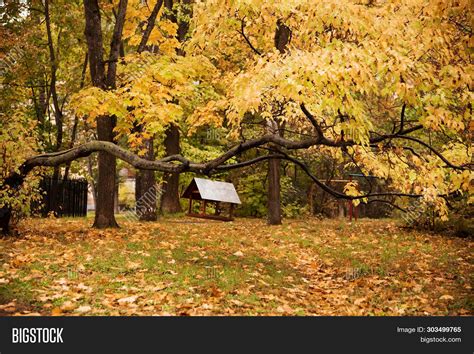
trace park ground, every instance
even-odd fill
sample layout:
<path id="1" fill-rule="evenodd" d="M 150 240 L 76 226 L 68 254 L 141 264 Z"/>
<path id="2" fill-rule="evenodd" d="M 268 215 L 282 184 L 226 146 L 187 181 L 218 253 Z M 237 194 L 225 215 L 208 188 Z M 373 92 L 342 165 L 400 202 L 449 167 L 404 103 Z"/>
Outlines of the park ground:
<path id="1" fill-rule="evenodd" d="M 322 220 L 315 218 L 287 220 L 280 226 L 268 226 L 261 219 L 239 219 L 228 223 L 183 217 L 165 217 L 154 223 L 128 222 L 119 218 L 121 229 L 99 230 L 91 228 L 92 219 L 28 219 L 19 223 L 19 237 L 0 239 L 0 315 L 365 315 L 470 315 L 474 314 L 473 283 L 473 239 L 447 236 L 401 228 L 392 220 L 361 220 L 351 223 L 344 220 Z"/>

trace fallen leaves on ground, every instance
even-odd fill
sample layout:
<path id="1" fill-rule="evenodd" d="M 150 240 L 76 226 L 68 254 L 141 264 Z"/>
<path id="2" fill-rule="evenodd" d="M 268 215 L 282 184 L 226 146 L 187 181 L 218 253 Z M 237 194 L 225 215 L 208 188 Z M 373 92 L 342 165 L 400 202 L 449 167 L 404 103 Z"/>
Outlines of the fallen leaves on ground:
<path id="1" fill-rule="evenodd" d="M 119 219 L 121 229 L 93 230 L 88 219 L 29 219 L 20 224 L 20 238 L 0 239 L 0 314 L 9 315 L 220 315 L 473 315 L 472 280 L 472 239 L 463 239 L 400 229 L 391 220 L 361 220 L 351 224 L 341 220 L 289 220 L 280 226 L 267 226 L 263 220 L 241 218 L 229 223 L 183 218 L 163 218 L 155 223 L 127 222 Z"/>

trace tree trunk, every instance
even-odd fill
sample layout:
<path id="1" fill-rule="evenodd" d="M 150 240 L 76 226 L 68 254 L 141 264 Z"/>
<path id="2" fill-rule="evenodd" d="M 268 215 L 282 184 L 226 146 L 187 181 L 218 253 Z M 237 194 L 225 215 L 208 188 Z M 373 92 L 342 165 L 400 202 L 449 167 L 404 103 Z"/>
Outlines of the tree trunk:
<path id="1" fill-rule="evenodd" d="M 10 231 L 11 209 L 9 207 L 5 206 L 5 207 L 0 208 L 0 227 L 2 230 L 2 234 L 7 236 L 10 232 Z"/>
<path id="2" fill-rule="evenodd" d="M 118 227 L 117 223 L 114 216 L 114 203 L 116 176 L 116 160 L 114 156 L 104 152 L 99 152 L 98 157 L 98 172 L 97 195 L 97 200 L 95 218 L 93 227 L 99 228 Z M 97 124 L 98 139 L 105 141 L 113 141 L 113 128 L 115 125 L 115 119 L 111 117 L 98 117 Z"/>
<path id="3" fill-rule="evenodd" d="M 267 214 L 267 223 L 270 225 L 278 225 L 282 223 L 282 217 L 280 193 L 281 159 L 270 159 L 268 163 L 268 180 L 269 182 L 268 186 L 267 205 L 268 209 Z M 282 55 L 286 52 L 287 46 L 291 38 L 291 30 L 280 20 L 278 20 L 275 33 L 274 42 L 275 46 Z M 278 123 L 275 119 L 267 120 L 267 126 L 270 131 L 275 134 L 280 134 Z"/>
<path id="4" fill-rule="evenodd" d="M 138 170 L 136 176 L 135 185 L 136 212 L 140 221 L 157 221 L 157 204 L 156 187 L 155 172 L 148 170 Z M 137 50 L 138 53 L 148 50 L 147 43 L 156 22 L 156 19 L 160 9 L 163 4 L 163 0 L 156 1 L 156 3 L 147 21 L 147 25 Z M 144 141 L 146 151 L 145 158 L 153 161 L 155 157 L 154 150 L 154 137 L 149 138 Z M 137 128 L 142 131 L 141 124 Z"/>
<path id="5" fill-rule="evenodd" d="M 94 210 L 96 210 L 97 206 L 97 200 L 96 185 L 95 178 L 93 173 L 92 164 L 92 160 L 91 156 L 88 156 L 87 166 L 89 175 L 90 177 L 90 181 L 91 193 L 93 198 Z"/>
<path id="6" fill-rule="evenodd" d="M 280 187 L 280 169 L 281 159 L 270 159 L 268 163 L 268 182 L 269 180 L 268 189 L 268 208 L 267 223 L 270 225 L 278 225 L 282 223 L 281 212 Z"/>
<path id="7" fill-rule="evenodd" d="M 74 118 L 74 119 L 69 146 L 69 148 L 73 148 L 74 146 L 77 135 L 77 131 L 79 122 L 79 116 L 75 113 Z M 88 53 L 86 52 L 81 75 L 81 80 L 79 88 L 81 89 L 84 87 L 87 68 L 88 58 Z M 68 178 L 70 169 L 72 162 L 70 162 L 66 164 L 63 180 L 64 179 L 65 182 Z"/>
<path id="8" fill-rule="evenodd" d="M 155 172 L 151 170 L 138 170 L 135 183 L 136 207 L 136 211 L 140 221 L 157 221 L 157 202 L 156 189 Z M 155 160 L 154 152 L 153 139 L 146 139 L 145 141 L 146 153 L 145 158 L 149 160 Z"/>
<path id="9" fill-rule="evenodd" d="M 51 75 L 50 90 L 53 100 L 54 113 L 56 129 L 56 142 L 55 151 L 60 151 L 62 146 L 63 134 L 63 117 L 62 110 L 59 103 L 59 100 L 56 88 L 56 82 L 57 64 L 56 57 L 52 35 L 49 8 L 49 0 L 44 1 L 45 21 L 48 41 L 49 55 L 50 55 Z M 52 184 L 50 199 L 50 211 L 53 211 L 56 216 L 60 216 L 61 214 L 60 206 L 58 203 L 58 186 L 60 175 L 60 170 L 59 166 L 56 166 L 53 171 Z M 59 34 L 58 36 L 58 48 L 59 46 Z"/>
<path id="10" fill-rule="evenodd" d="M 88 46 L 89 64 L 91 79 L 94 86 L 105 90 L 115 88 L 116 82 L 116 76 L 117 62 L 119 55 L 123 28 L 128 1 L 126 0 L 120 0 L 110 47 L 107 76 L 105 70 L 105 65 L 103 57 L 103 39 L 101 27 L 101 19 L 100 8 L 97 0 L 84 0 L 85 20 L 86 18 L 85 34 Z M 115 157 L 105 152 L 99 152 L 98 162 L 99 172 L 97 187 L 97 199 L 95 219 L 93 226 L 97 228 L 118 227 L 117 223 L 114 216 L 114 206 L 116 166 L 116 161 Z M 114 138 L 113 130 L 116 123 L 115 117 L 103 116 L 97 118 L 97 132 L 99 140 L 113 142 Z"/>
<path id="11" fill-rule="evenodd" d="M 120 177 L 118 172 L 116 169 L 115 183 L 114 202 L 114 213 L 119 213 L 119 193 Z"/>
<path id="12" fill-rule="evenodd" d="M 182 211 L 179 199 L 179 173 L 164 173 L 164 183 L 162 191 L 160 210 L 161 213 L 176 213 Z M 179 130 L 177 126 L 172 124 L 167 128 L 166 135 L 164 142 L 166 154 L 167 156 L 181 153 L 180 152 L 179 141 Z"/>
<path id="13" fill-rule="evenodd" d="M 182 211 L 180 203 L 179 192 L 179 174 L 165 174 L 161 198 L 160 209 L 160 213 L 177 213 Z M 177 39 L 179 42 L 183 42 L 189 29 L 189 23 L 185 21 L 180 21 L 173 7 L 174 4 L 180 1 L 166 0 L 164 2 L 166 8 L 170 11 L 167 15 L 168 19 L 174 23 L 178 24 Z M 179 141 L 179 130 L 177 126 L 172 123 L 167 129 L 165 133 L 166 134 L 164 142 L 167 156 L 175 154 L 179 154 L 180 150 Z M 185 15 L 191 16 L 189 7 L 184 7 L 183 10 Z M 185 52 L 179 47 L 176 54 L 184 56 Z M 190 0 L 180 0 L 185 6 L 191 4 Z"/>

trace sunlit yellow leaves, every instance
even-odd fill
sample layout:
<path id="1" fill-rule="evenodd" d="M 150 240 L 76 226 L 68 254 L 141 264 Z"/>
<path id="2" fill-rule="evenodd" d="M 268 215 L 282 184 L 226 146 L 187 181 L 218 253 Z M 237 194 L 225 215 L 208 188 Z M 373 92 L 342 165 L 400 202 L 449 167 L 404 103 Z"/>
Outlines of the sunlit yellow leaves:
<path id="1" fill-rule="evenodd" d="M 223 124 L 223 115 L 222 113 L 227 106 L 227 102 L 224 100 L 211 100 L 204 106 L 198 106 L 193 112 L 187 119 L 187 123 L 189 124 L 190 128 L 188 132 L 190 134 L 194 133 L 198 127 L 207 125 L 213 127 L 221 127 Z"/>
<path id="2" fill-rule="evenodd" d="M 144 134 L 151 136 L 162 133 L 166 127 L 171 123 L 180 121 L 186 112 L 191 115 L 196 108 L 195 118 L 199 115 L 198 111 L 207 111 L 199 106 L 219 97 L 213 87 L 213 83 L 216 78 L 217 72 L 209 60 L 201 56 L 192 56 L 184 57 L 173 55 L 156 54 L 145 52 L 144 53 L 127 55 L 120 64 L 118 72 L 119 89 L 104 91 L 97 88 L 88 88 L 75 95 L 73 106 L 78 114 L 87 116 L 91 124 L 99 116 L 115 116 L 117 120 L 116 132 L 119 136 L 126 136 L 131 147 L 139 147 Z M 143 127 L 141 136 L 129 133 L 138 121 Z M 215 111 L 218 106 L 214 103 L 210 103 L 208 108 Z M 212 123 L 219 125 L 219 119 L 212 119 Z M 210 123 L 208 119 L 203 118 L 204 114 L 200 117 Z"/>
<path id="3" fill-rule="evenodd" d="M 349 196 L 358 196 L 362 195 L 357 182 L 356 181 L 352 181 L 345 184 L 344 189 L 344 193 Z M 351 201 L 353 202 L 354 206 L 357 206 L 359 204 L 360 204 L 361 199 L 355 199 Z"/>
<path id="4" fill-rule="evenodd" d="M 246 66 L 230 88 L 230 121 L 238 122 L 246 111 L 254 112 L 260 109 L 265 115 L 267 102 L 277 101 L 284 105 L 293 101 L 313 104 L 317 116 L 327 116 L 331 120 L 338 110 L 355 117 L 365 134 L 358 134 L 359 142 L 363 143 L 370 129 L 371 115 L 367 110 L 375 96 L 385 97 L 387 105 L 395 105 L 401 101 L 412 107 L 417 107 L 429 98 L 438 110 L 422 119 L 428 128 L 438 129 L 442 126 L 457 131 L 464 129 L 464 123 L 453 112 L 452 105 L 455 100 L 452 91 L 458 88 L 465 89 L 472 76 L 464 72 L 473 68 L 465 62 L 460 66 L 454 62 L 445 62 L 447 58 L 454 58 L 454 53 L 444 53 L 451 49 L 460 55 L 457 48 L 450 48 L 457 43 L 452 27 L 439 27 L 439 19 L 429 17 L 447 13 L 453 9 L 436 5 L 436 11 L 427 10 L 420 1 L 412 1 L 398 4 L 383 2 L 369 8 L 359 1 L 341 3 L 337 1 L 324 2 L 315 9 L 312 1 L 277 1 L 265 2 L 245 1 L 229 2 L 224 6 L 218 1 L 206 1 L 196 8 L 195 23 L 198 29 L 190 44 L 207 53 L 224 65 L 223 61 L 241 58 L 247 51 L 250 56 L 233 65 Z M 290 52 L 283 58 L 275 54 L 273 35 L 277 18 L 287 18 L 287 24 L 292 30 Z M 242 36 L 236 35 L 243 23 L 246 27 L 247 37 L 263 53 L 264 59 L 254 55 Z M 226 42 L 235 51 L 222 53 L 222 47 L 212 47 Z M 210 38 L 209 43 L 200 42 L 201 38 Z M 443 66 L 437 63 L 443 59 Z M 215 14 L 209 19 L 208 13 Z M 339 132 L 346 130 L 338 127 Z"/>
<path id="5" fill-rule="evenodd" d="M 124 25 L 123 34 L 123 38 L 127 40 L 128 44 L 132 46 L 138 46 L 142 39 L 144 31 L 148 23 L 147 22 L 153 8 L 158 0 L 145 2 L 138 0 L 133 0 L 128 3 L 126 20 Z M 160 52 L 167 55 L 172 55 L 180 45 L 176 38 L 177 28 L 177 24 L 162 16 L 164 11 L 165 6 L 163 4 L 158 13 L 156 22 L 147 41 L 147 45 L 153 45 L 160 49 Z"/>
<path id="6" fill-rule="evenodd" d="M 447 169 L 445 162 L 433 153 L 419 155 L 410 152 L 422 146 L 402 140 L 390 141 L 390 148 L 384 144 L 369 148 L 369 137 L 374 137 L 375 132 L 390 130 L 396 131 L 403 105 L 405 126 L 422 123 L 426 132 L 456 136 L 454 144 L 436 146 L 441 155 L 457 166 L 472 162 L 472 147 L 466 132 L 472 118 L 473 93 L 468 89 L 473 86 L 473 66 L 467 50 L 470 42 L 463 29 L 470 13 L 468 2 L 426 2 L 415 0 L 399 2 L 377 2 L 371 6 L 359 1 L 326 1 L 315 7 L 313 1 L 230 1 L 223 4 L 217 1 L 205 1 L 196 7 L 195 16 L 196 32 L 190 44 L 192 49 L 210 56 L 223 71 L 231 71 L 227 93 L 228 103 L 226 114 L 231 126 L 237 128 L 247 112 L 268 120 L 275 115 L 275 107 L 283 107 L 284 114 L 277 119 L 290 123 L 293 129 L 305 133 L 313 131 L 311 124 L 297 108 L 299 103 L 304 103 L 321 126 L 331 126 L 324 134 L 335 141 L 350 140 L 361 146 L 349 150 L 359 167 L 366 172 L 390 182 L 390 188 L 404 193 L 424 195 L 427 202 L 445 219 L 447 208 L 441 196 L 460 190 L 467 192 L 471 174 Z M 275 50 L 273 40 L 277 20 L 283 18 L 292 32 L 288 51 L 283 56 Z M 424 133 L 416 137 L 430 144 L 437 139 Z M 347 192 L 357 195 L 355 187 L 349 184 Z M 248 45 L 247 40 L 262 53 L 261 57 Z M 243 27 L 247 38 L 240 33 Z"/>
<path id="7" fill-rule="evenodd" d="M 127 100 L 123 100 L 113 91 L 105 91 L 96 87 L 91 87 L 83 90 L 74 96 L 72 106 L 76 111 L 79 114 L 87 117 L 90 123 L 94 123 L 95 119 L 102 116 L 109 116 L 124 117 L 127 113 Z"/>
<path id="8" fill-rule="evenodd" d="M 435 131 L 445 128 L 458 132 L 465 130 L 464 116 L 455 114 L 450 110 L 446 108 L 442 107 L 438 107 L 428 106 L 426 109 L 428 115 L 421 120 L 426 127 L 431 129 Z"/>
<path id="9" fill-rule="evenodd" d="M 13 171 L 18 172 L 19 166 L 23 163 L 25 159 L 37 153 L 38 139 L 36 132 L 38 121 L 28 119 L 27 107 L 23 105 L 14 108 L 9 116 L 2 112 L 0 114 L 0 184 L 2 187 L 0 190 L 0 208 L 8 205 L 12 207 L 14 214 L 14 218 L 18 215 L 29 215 L 31 204 L 40 202 L 39 188 L 38 187 L 41 170 L 35 171 L 28 176 L 24 182 L 20 191 L 7 187 L 3 183 L 4 179 L 10 176 Z"/>

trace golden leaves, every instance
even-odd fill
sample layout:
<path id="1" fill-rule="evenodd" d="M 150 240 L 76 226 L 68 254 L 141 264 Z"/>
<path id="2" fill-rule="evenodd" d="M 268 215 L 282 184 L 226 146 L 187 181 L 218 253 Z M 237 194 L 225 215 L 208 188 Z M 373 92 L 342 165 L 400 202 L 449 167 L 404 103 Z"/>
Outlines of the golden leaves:
<path id="1" fill-rule="evenodd" d="M 351 224 L 333 220 L 289 220 L 269 233 L 264 221 L 256 219 L 242 219 L 228 224 L 183 218 L 169 218 L 153 224 L 123 222 L 126 227 L 118 230 L 98 231 L 90 228 L 85 220 L 26 220 L 20 228 L 23 240 L 0 240 L 0 246 L 13 256 L 6 258 L 0 269 L 1 289 L 18 290 L 18 284 L 31 290 L 30 297 L 11 299 L 0 305 L 0 313 L 19 315 L 39 313 L 50 315 L 245 315 L 249 314 L 296 315 L 304 314 L 315 315 L 466 314 L 467 308 L 461 303 L 471 291 L 468 280 L 473 267 L 469 262 L 472 246 L 467 239 L 436 237 L 416 232 L 407 232 L 386 221 L 364 220 Z M 27 249 L 31 258 L 14 268 L 12 264 Z M 31 277 L 35 270 L 41 271 L 42 278 Z M 456 268 L 456 279 L 450 273 Z"/>
<path id="2" fill-rule="evenodd" d="M 345 184 L 344 189 L 344 193 L 349 196 L 359 196 L 363 194 L 360 190 L 357 182 L 356 181 L 352 181 Z M 360 204 L 361 199 L 355 199 L 351 202 L 355 205 L 353 206 L 357 206 L 359 204 Z"/>

